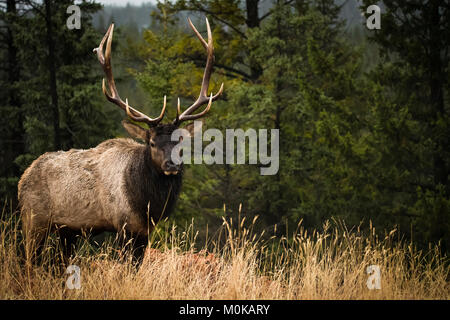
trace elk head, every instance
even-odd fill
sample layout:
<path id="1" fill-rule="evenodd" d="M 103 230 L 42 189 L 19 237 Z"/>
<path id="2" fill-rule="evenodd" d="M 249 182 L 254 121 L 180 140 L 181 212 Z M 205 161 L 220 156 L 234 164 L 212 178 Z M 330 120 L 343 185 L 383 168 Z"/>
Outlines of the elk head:
<path id="1" fill-rule="evenodd" d="M 194 26 L 189 18 L 188 20 L 189 24 L 197 36 L 207 52 L 207 59 L 203 77 L 201 89 L 198 97 L 194 103 L 181 113 L 180 101 L 178 98 L 177 112 L 176 117 L 171 123 L 165 124 L 161 124 L 166 108 L 166 97 L 165 95 L 161 114 L 156 118 L 152 118 L 135 109 L 128 104 L 128 100 L 123 101 L 120 97 L 117 90 L 113 76 L 111 64 L 111 45 L 113 36 L 114 24 L 111 24 L 103 38 L 98 48 L 94 49 L 106 76 L 109 92 L 106 87 L 105 79 L 103 79 L 102 86 L 103 92 L 108 100 L 118 106 L 125 111 L 129 118 L 135 122 L 145 123 L 149 128 L 145 129 L 129 121 L 123 121 L 122 124 L 129 134 L 134 137 L 142 139 L 149 146 L 149 150 L 153 163 L 157 169 L 167 175 L 176 174 L 181 170 L 181 165 L 177 165 L 172 162 L 171 157 L 172 150 L 178 142 L 171 140 L 172 132 L 178 128 L 183 121 L 195 120 L 202 117 L 210 110 L 212 102 L 218 99 L 223 91 L 223 82 L 217 94 L 208 96 L 208 89 L 214 61 L 214 52 L 212 36 L 210 26 L 206 18 L 208 41 L 206 42 Z M 206 108 L 201 112 L 195 114 L 194 112 L 207 103 Z M 103 54 L 103 46 L 106 41 L 106 49 Z"/>

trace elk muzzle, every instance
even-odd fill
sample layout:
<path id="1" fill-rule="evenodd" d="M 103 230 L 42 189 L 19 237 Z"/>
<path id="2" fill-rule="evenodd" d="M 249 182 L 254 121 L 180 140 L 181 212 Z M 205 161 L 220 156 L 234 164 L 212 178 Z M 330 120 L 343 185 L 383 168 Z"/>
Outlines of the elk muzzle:
<path id="1" fill-rule="evenodd" d="M 181 166 L 179 165 L 174 164 L 171 159 L 168 159 L 163 162 L 162 167 L 161 167 L 165 175 L 177 175 L 181 168 Z"/>

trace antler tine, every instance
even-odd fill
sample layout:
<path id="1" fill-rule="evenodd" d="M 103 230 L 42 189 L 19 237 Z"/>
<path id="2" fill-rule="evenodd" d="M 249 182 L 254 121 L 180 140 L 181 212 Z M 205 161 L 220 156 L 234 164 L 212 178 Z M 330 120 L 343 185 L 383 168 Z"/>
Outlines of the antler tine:
<path id="1" fill-rule="evenodd" d="M 211 106 L 213 101 L 214 96 L 213 98 L 212 92 L 210 96 L 211 97 L 207 100 L 209 101 L 207 107 L 200 113 L 193 115 L 185 115 L 182 120 L 181 118 L 180 121 L 194 120 L 199 118 L 203 116 L 208 112 L 209 112 Z"/>
<path id="2" fill-rule="evenodd" d="M 195 27 L 190 19 L 188 18 L 189 24 L 207 52 L 207 59 L 202 81 L 202 84 L 199 96 L 195 102 L 189 107 L 179 116 L 174 120 L 174 123 L 177 124 L 182 121 L 189 120 L 194 120 L 203 116 L 208 112 L 210 108 L 213 101 L 217 100 L 223 91 L 223 82 L 218 92 L 214 95 L 211 94 L 208 98 L 208 91 L 210 79 L 212 72 L 213 65 L 214 59 L 214 50 L 213 43 L 212 34 L 209 22 L 206 17 L 206 23 L 208 39 L 207 43 Z M 191 114 L 195 111 L 207 102 L 208 104 L 207 108 L 203 112 L 196 114 Z"/>
<path id="3" fill-rule="evenodd" d="M 180 102 L 180 98 L 178 97 L 177 105 L 177 109 L 176 118 L 174 122 L 177 123 L 179 122 L 179 117 L 181 113 Z"/>
<path id="4" fill-rule="evenodd" d="M 128 105 L 128 99 L 125 103 L 119 96 L 115 83 L 112 71 L 111 60 L 111 47 L 114 29 L 114 24 L 111 24 L 100 43 L 99 47 L 93 50 L 97 55 L 99 61 L 104 71 L 108 83 L 109 93 L 106 87 L 106 83 L 104 77 L 102 83 L 102 90 L 108 100 L 118 106 L 127 113 L 128 116 L 135 121 L 147 123 L 150 126 L 155 126 L 162 120 L 165 112 L 166 104 L 166 97 L 164 97 L 164 104 L 160 116 L 154 119 L 151 118 Z M 106 47 L 105 54 L 103 54 L 103 47 L 106 40 Z"/>
<path id="5" fill-rule="evenodd" d="M 157 118 L 153 119 L 151 119 L 147 116 L 139 111 L 131 107 L 128 103 L 128 99 L 126 99 L 126 112 L 128 116 L 132 119 L 137 122 L 147 122 L 148 124 L 148 119 L 149 119 L 156 122 L 157 123 L 162 120 L 165 112 L 166 106 L 166 96 L 164 96 L 164 101 L 162 110 L 160 114 Z"/>
<path id="6" fill-rule="evenodd" d="M 208 43 L 207 43 L 202 36 L 195 27 L 189 17 L 188 20 L 188 21 L 191 27 L 197 36 L 198 38 L 201 42 L 205 49 L 208 49 L 208 46 L 209 40 Z M 210 30 L 209 25 L 207 18 L 206 17 L 207 25 L 208 30 Z M 208 32 L 208 37 L 210 34 L 210 32 Z"/>
<path id="7" fill-rule="evenodd" d="M 104 64 L 104 59 L 102 50 L 104 43 L 108 37 L 110 32 L 114 25 L 112 24 L 111 24 L 108 29 L 99 45 L 99 47 L 93 49 L 93 52 L 97 54 L 99 60 L 102 65 Z"/>

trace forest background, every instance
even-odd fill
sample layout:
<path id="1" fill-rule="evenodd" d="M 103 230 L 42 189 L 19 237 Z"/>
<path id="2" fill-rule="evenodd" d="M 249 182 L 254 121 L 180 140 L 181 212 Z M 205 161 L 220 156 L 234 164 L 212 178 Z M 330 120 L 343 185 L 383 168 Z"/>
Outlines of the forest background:
<path id="1" fill-rule="evenodd" d="M 377 3 L 381 8 L 381 30 L 370 30 L 366 28 L 367 8 L 372 1 L 250 0 L 178 0 L 123 7 L 101 5 L 91 1 L 75 1 L 81 10 L 81 29 L 67 29 L 68 7 L 74 2 L 66 0 L 1 0 L 0 5 L 0 116 L 3 121 L 0 130 L 0 197 L 8 207 L 16 208 L 17 182 L 31 162 L 45 152 L 75 148 L 90 148 L 107 139 L 126 135 L 119 122 L 126 116 L 119 108 L 107 102 L 101 91 L 102 71 L 92 50 L 97 46 L 110 23 L 116 24 L 113 48 L 113 62 L 120 95 L 129 99 L 131 105 L 151 116 L 159 114 L 164 94 L 168 96 L 168 118 L 174 118 L 178 96 L 185 107 L 198 95 L 205 61 L 204 53 L 187 22 L 189 16 L 202 34 L 207 30 L 203 19 L 207 16 L 213 30 L 216 61 L 210 90 L 216 92 L 221 82 L 225 84 L 224 98 L 216 102 L 204 124 L 205 128 L 280 129 L 280 168 L 275 176 L 261 176 L 258 165 L 187 165 L 181 197 L 171 220 L 181 226 L 194 218 L 199 230 L 215 230 L 223 223 L 222 217 L 253 220 L 258 215 L 257 228 L 277 233 L 296 226 L 300 220 L 306 229 L 320 229 L 326 220 L 344 221 L 347 226 L 368 230 L 372 225 L 379 233 L 396 228 L 400 239 L 413 240 L 420 248 L 438 242 L 445 253 L 450 249 L 450 147 L 449 82 L 450 0 L 388 0 Z"/>

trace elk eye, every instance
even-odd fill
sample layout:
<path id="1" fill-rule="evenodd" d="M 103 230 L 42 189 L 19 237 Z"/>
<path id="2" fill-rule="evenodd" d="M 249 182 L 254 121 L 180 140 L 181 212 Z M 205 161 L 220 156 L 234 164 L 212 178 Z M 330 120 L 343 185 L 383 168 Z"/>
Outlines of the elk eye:
<path id="1" fill-rule="evenodd" d="M 155 147 L 155 144 L 152 140 L 150 143 L 151 147 Z"/>

